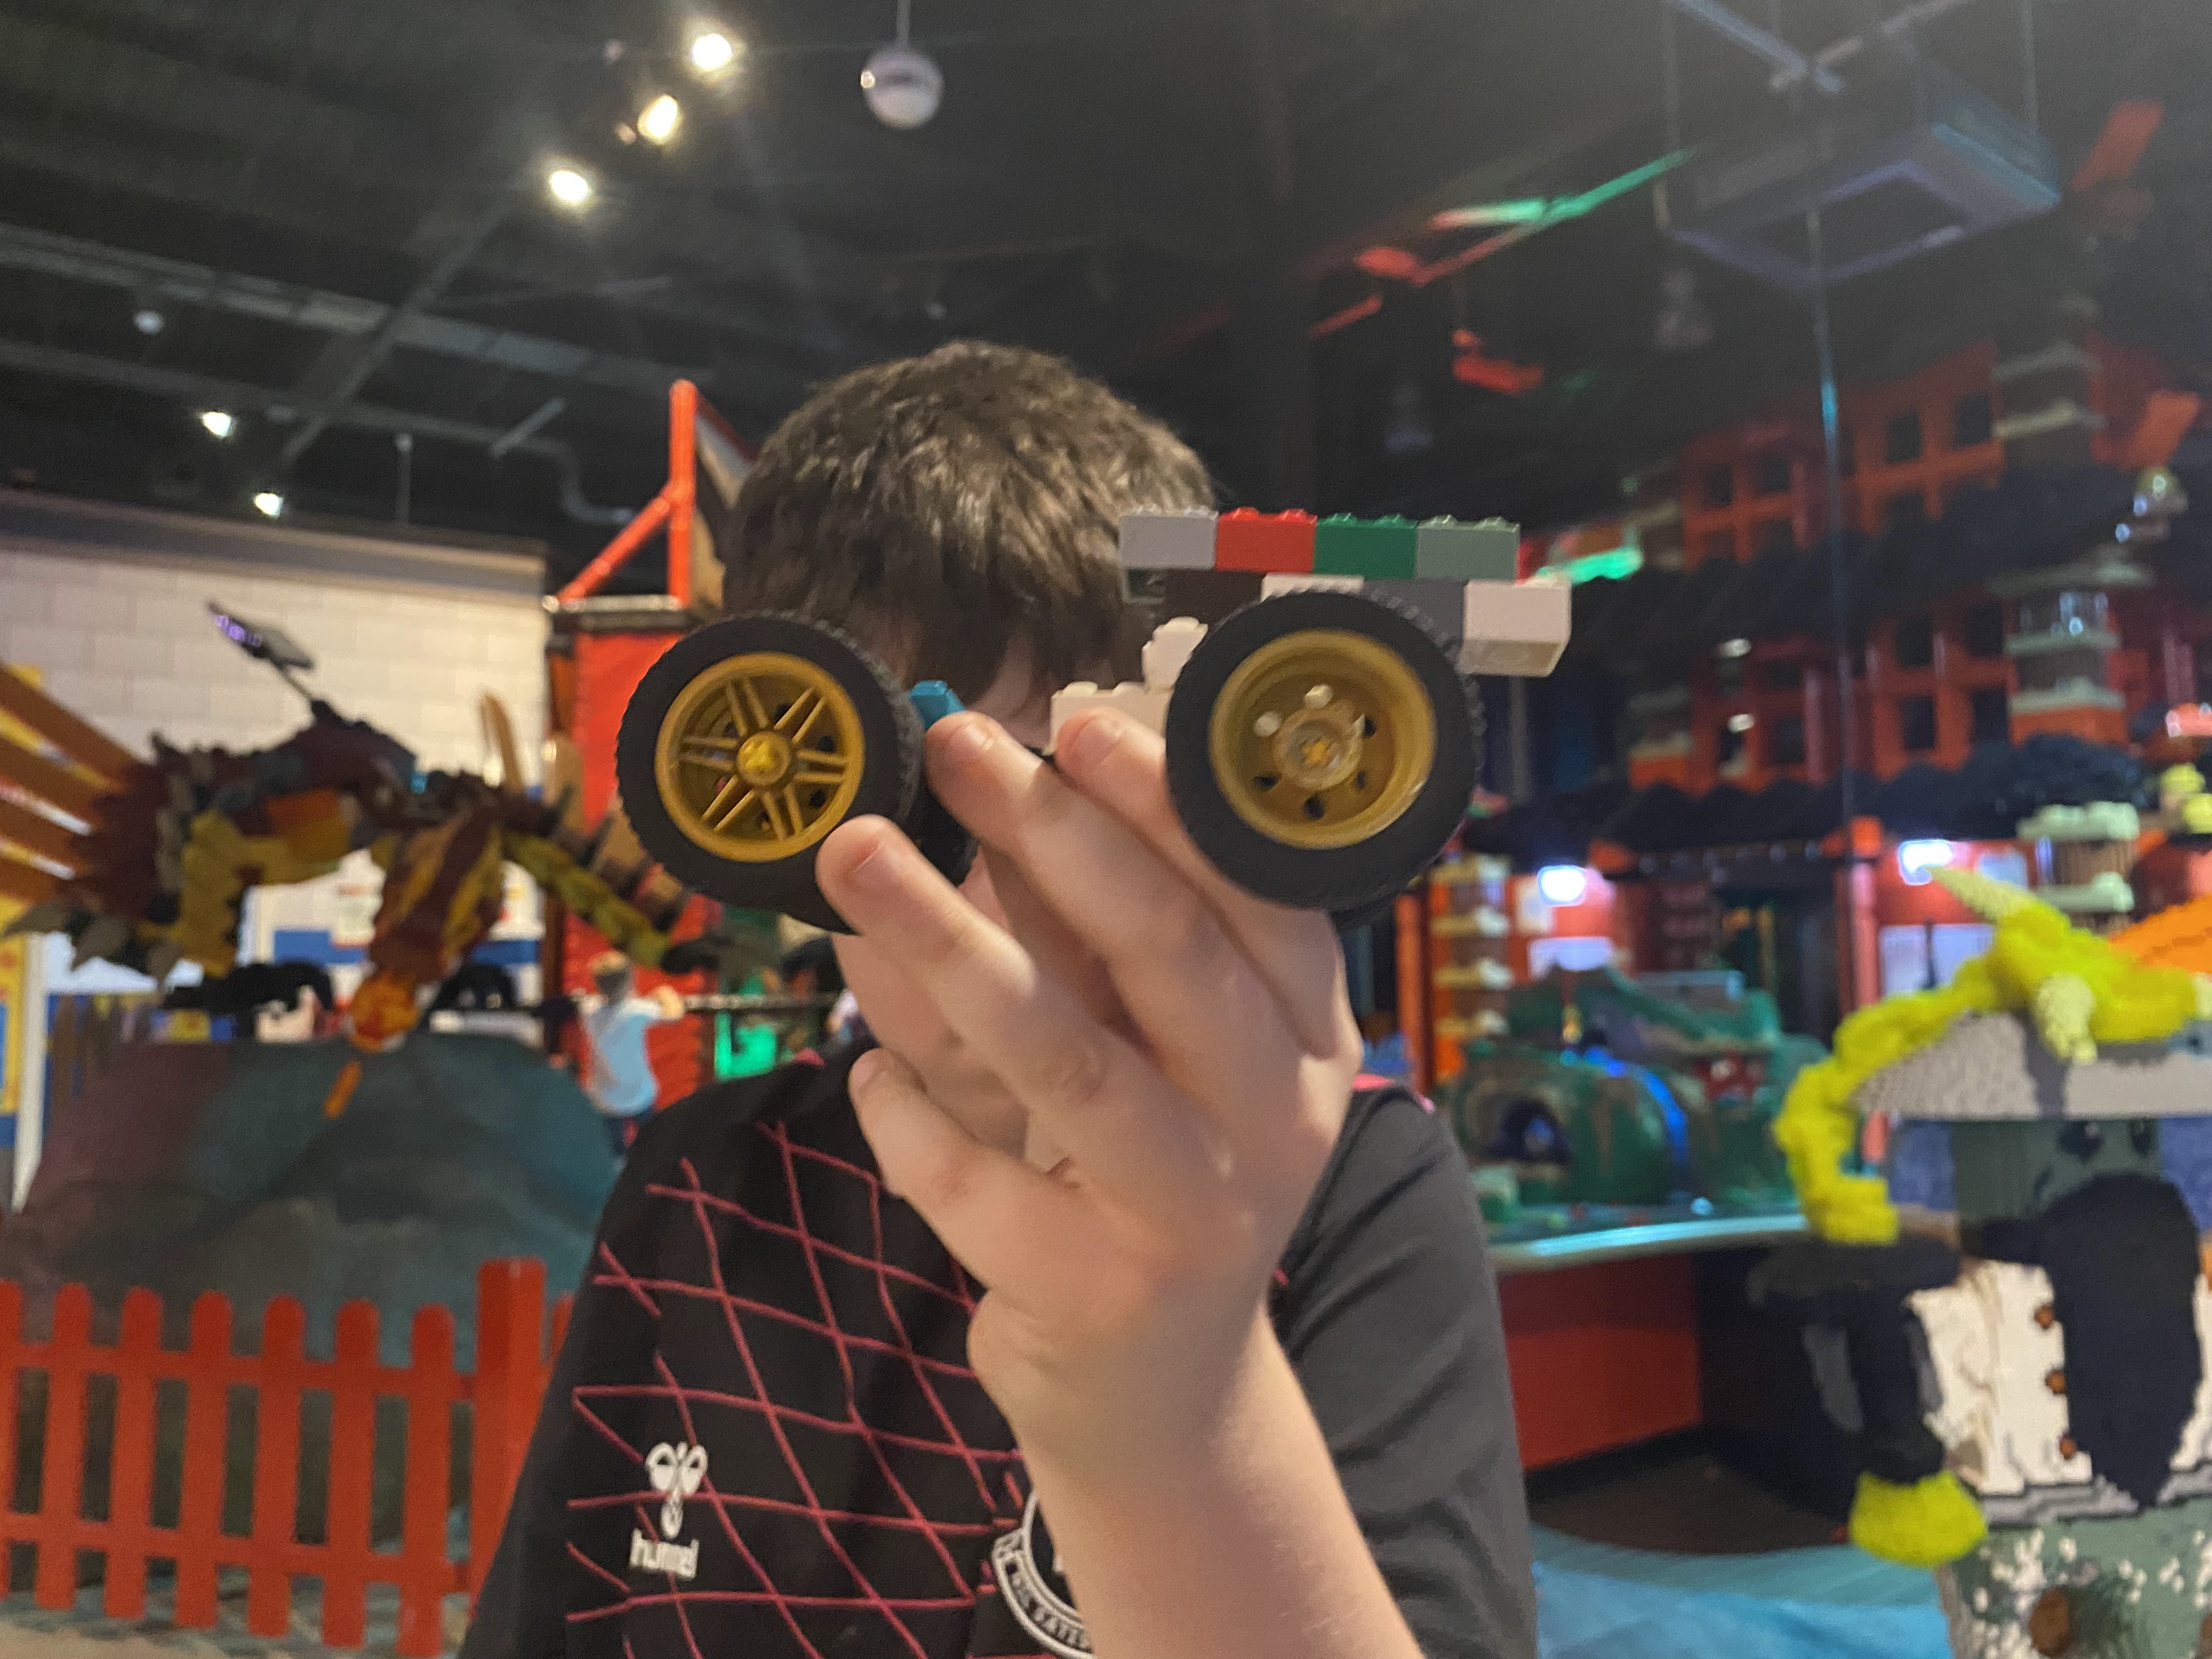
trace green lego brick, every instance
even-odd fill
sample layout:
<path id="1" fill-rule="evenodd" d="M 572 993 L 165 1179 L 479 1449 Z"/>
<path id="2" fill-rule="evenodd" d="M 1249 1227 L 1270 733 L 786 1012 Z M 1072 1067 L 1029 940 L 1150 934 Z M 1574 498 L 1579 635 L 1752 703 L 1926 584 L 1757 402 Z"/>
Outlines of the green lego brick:
<path id="1" fill-rule="evenodd" d="M 1512 581 L 1516 579 L 1520 535 L 1517 526 L 1494 519 L 1474 524 L 1439 518 L 1425 522 L 1419 526 L 1416 552 L 1416 574 L 1425 580 Z"/>
<path id="2" fill-rule="evenodd" d="M 1411 580 L 1416 574 L 1418 526 L 1401 517 L 1364 521 L 1340 515 L 1322 520 L 1316 529 L 1314 574 L 1351 575 L 1382 580 Z"/>

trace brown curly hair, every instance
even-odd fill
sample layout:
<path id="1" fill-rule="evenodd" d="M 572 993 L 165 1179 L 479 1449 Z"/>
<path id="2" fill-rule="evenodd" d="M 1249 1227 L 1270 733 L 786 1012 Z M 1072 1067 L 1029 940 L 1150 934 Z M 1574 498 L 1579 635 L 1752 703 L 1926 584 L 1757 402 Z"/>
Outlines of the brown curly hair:
<path id="1" fill-rule="evenodd" d="M 907 680 L 943 679 L 965 701 L 981 695 L 1016 654 L 1045 687 L 1127 668 L 1132 628 L 1115 545 L 1123 514 L 1212 506 L 1212 489 L 1203 464 L 1171 431 L 1055 356 L 1009 346 L 959 341 L 916 357 L 860 369 L 824 386 L 770 435 L 714 538 L 726 561 L 722 603 L 728 611 L 788 610 L 835 623 L 860 639 Z"/>

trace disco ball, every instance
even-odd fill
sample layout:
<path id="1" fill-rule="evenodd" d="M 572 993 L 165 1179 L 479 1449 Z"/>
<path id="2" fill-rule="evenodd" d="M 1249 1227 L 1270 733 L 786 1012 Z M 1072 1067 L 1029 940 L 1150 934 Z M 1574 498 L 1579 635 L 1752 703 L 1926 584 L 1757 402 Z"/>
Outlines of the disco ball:
<path id="1" fill-rule="evenodd" d="M 879 121 L 894 129 L 903 131 L 917 128 L 929 121 L 938 111 L 943 91 L 943 74 L 930 57 L 909 46 L 896 44 L 884 46 L 871 57 L 861 74 L 860 83 L 867 105 Z"/>

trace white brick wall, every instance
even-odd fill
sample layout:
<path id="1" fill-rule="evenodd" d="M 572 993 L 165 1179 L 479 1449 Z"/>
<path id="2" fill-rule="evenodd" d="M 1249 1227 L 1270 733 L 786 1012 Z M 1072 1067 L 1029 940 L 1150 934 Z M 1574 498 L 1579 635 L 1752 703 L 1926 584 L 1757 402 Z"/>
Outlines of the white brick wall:
<path id="1" fill-rule="evenodd" d="M 544 612 L 534 599 L 430 586 L 349 581 L 323 574 L 103 558 L 13 547 L 0 531 L 0 660 L 37 665 L 50 694 L 136 751 L 145 753 L 155 731 L 179 747 L 213 744 L 243 750 L 279 741 L 305 721 L 306 708 L 268 666 L 252 661 L 216 631 L 205 607 L 213 600 L 245 619 L 280 626 L 318 660 L 307 683 L 345 714 L 374 721 L 415 750 L 426 768 L 481 769 L 488 760 L 479 732 L 476 701 L 487 690 L 501 696 L 514 720 L 526 771 L 534 782 L 544 722 Z"/>

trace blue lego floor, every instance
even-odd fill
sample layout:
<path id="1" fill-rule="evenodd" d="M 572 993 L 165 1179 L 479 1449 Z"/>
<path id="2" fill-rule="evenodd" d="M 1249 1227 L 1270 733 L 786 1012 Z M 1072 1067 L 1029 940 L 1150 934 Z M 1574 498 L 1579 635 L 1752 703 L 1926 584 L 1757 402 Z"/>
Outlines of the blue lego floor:
<path id="1" fill-rule="evenodd" d="M 1798 1469 L 1790 1480 L 1796 1496 L 1759 1482 L 1692 1435 L 1538 1473 L 1528 1484 L 1535 1533 L 1541 1659 L 1947 1659 L 1949 1651 L 1931 1575 L 1880 1561 L 1840 1542 L 1838 1518 L 1809 1494 L 1820 1484 L 1815 1469 Z"/>
<path id="2" fill-rule="evenodd" d="M 1662 1553 L 1589 1542 L 1540 1527 L 1536 1540 L 1540 1659 L 1947 1659 L 1949 1652 L 1931 1576 L 1875 1560 L 1853 1548 L 1837 1547 L 1784 1550 L 1762 1554 L 1695 1555 Z"/>

